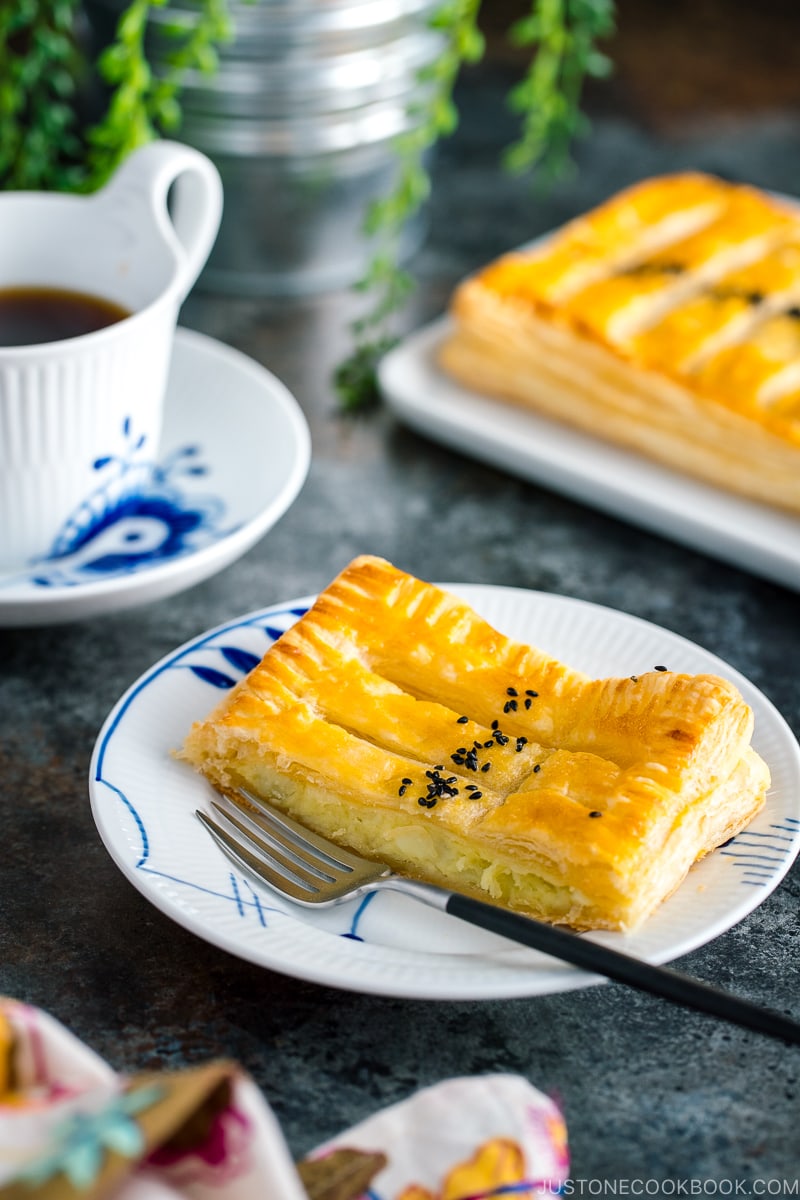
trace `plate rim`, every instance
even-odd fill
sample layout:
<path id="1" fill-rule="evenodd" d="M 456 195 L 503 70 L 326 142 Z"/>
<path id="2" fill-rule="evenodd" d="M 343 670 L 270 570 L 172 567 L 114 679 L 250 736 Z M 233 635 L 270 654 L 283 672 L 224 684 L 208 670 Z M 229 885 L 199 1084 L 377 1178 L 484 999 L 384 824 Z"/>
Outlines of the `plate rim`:
<path id="1" fill-rule="evenodd" d="M 316 593 L 258 608 L 205 629 L 162 656 L 127 687 L 109 712 L 96 737 L 89 769 L 89 793 L 91 810 L 99 836 L 115 865 L 141 895 L 164 915 L 208 943 L 252 964 L 296 979 L 351 992 L 401 998 L 446 1001 L 520 998 L 559 993 L 608 982 L 556 961 L 548 973 L 551 986 L 533 988 L 517 981 L 503 988 L 495 981 L 488 985 L 474 979 L 454 992 L 440 986 L 398 986 L 397 981 L 370 978 L 344 979 L 335 971 L 318 970 L 305 961 L 301 970 L 242 941 L 235 945 L 230 936 L 176 905 L 166 902 L 137 866 L 117 853 L 103 807 L 108 795 L 100 795 L 101 784 L 129 804 L 123 793 L 101 774 L 106 747 L 134 699 L 173 662 L 224 633 L 269 617 L 308 607 L 316 598 Z M 751 703 L 753 699 L 781 736 L 796 777 L 800 781 L 800 744 L 776 705 L 748 678 L 717 655 L 687 637 L 640 616 L 578 597 L 507 585 L 460 583 L 437 583 L 444 590 L 473 592 L 508 593 L 525 597 L 528 602 L 542 601 L 592 612 L 601 618 L 607 614 L 655 634 L 666 635 L 675 646 L 684 645 L 707 660 L 709 671 L 719 666 Z M 753 902 L 736 905 L 734 918 L 710 933 L 698 932 L 676 950 L 645 955 L 653 963 L 668 962 L 705 945 L 736 926 L 762 904 L 782 882 L 800 850 L 800 820 L 793 815 L 797 828 L 781 865 L 774 869 L 768 885 Z M 308 928 L 300 910 L 287 918 Z M 424 959 L 445 960 L 454 956 L 427 952 Z M 601 932 L 587 936 L 614 941 L 617 935 Z M 209 838 L 209 847 L 229 866 L 227 860 Z M 472 953 L 471 957 L 488 961 L 492 956 Z M 509 953 L 526 953 L 512 944 Z M 794 805 L 800 815 L 800 791 Z M 344 945 L 347 938 L 332 934 Z M 400 949 L 399 956 L 411 953 Z M 459 962 L 468 956 L 456 955 Z"/>

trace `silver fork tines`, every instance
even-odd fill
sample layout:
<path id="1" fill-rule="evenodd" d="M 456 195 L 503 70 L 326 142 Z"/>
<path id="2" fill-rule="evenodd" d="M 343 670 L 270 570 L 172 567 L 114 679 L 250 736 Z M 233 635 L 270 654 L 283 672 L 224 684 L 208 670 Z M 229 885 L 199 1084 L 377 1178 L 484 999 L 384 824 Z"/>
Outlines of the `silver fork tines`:
<path id="1" fill-rule="evenodd" d="M 295 902 L 317 906 L 336 903 L 370 889 L 391 876 L 391 871 L 382 865 L 365 860 L 338 847 L 301 826 L 252 793 L 242 790 L 241 798 L 228 794 L 219 798 L 221 802 L 211 801 L 212 808 L 221 821 L 214 820 L 207 812 L 197 810 L 196 815 L 224 851 L 240 866 Z"/>

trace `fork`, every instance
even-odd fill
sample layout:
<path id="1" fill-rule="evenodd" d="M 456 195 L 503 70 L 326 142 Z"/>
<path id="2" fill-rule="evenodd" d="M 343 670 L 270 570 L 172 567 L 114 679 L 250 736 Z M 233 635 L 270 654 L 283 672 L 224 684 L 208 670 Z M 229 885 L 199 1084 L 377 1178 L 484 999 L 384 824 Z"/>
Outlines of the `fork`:
<path id="1" fill-rule="evenodd" d="M 654 965 L 566 930 L 457 892 L 399 875 L 384 864 L 361 857 L 316 834 L 249 791 L 241 788 L 237 795 L 226 794 L 210 804 L 218 819 L 199 809 L 196 815 L 220 847 L 238 866 L 293 903 L 312 908 L 331 906 L 383 888 L 402 892 L 430 906 L 573 965 L 646 992 L 792 1044 L 800 1044 L 800 1024 L 785 1015 L 766 1009 L 673 969 Z"/>

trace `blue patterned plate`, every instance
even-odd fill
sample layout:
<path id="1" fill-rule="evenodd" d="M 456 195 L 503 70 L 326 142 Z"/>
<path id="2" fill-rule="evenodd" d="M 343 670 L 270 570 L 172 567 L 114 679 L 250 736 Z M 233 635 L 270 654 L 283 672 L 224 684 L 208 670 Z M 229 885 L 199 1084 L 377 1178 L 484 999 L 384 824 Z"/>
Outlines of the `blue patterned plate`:
<path id="1" fill-rule="evenodd" d="M 237 956 L 294 977 L 367 993 L 434 999 L 493 998 L 534 995 L 586 986 L 599 980 L 398 895 L 387 891 L 319 913 L 290 904 L 233 868 L 193 815 L 211 796 L 211 788 L 175 756 L 191 723 L 206 714 L 311 602 L 307 597 L 236 619 L 189 642 L 153 666 L 118 702 L 98 736 L 90 771 L 90 793 L 94 817 L 104 843 L 122 872 L 154 906 L 205 940 Z M 694 867 L 680 889 L 633 935 L 601 933 L 590 936 L 655 962 L 671 960 L 725 932 L 758 906 L 780 882 L 800 848 L 800 748 L 785 721 L 759 690 L 721 660 L 670 632 L 626 614 L 573 599 L 515 589 L 473 585 L 448 585 L 505 634 L 537 645 L 579 669 L 596 676 L 638 674 L 658 663 L 677 671 L 721 673 L 737 685 L 755 712 L 754 745 L 770 766 L 773 781 L 765 807 L 748 829 Z"/>
<path id="2" fill-rule="evenodd" d="M 70 517 L 47 558 L 0 577 L 0 626 L 20 626 L 79 619 L 160 599 L 190 587 L 227 566 L 255 544 L 289 508 L 305 481 L 310 461 L 310 439 L 306 421 L 294 398 L 275 376 L 245 355 L 204 335 L 180 328 L 176 336 L 165 408 L 165 421 L 158 462 L 152 465 L 147 486 L 126 495 L 123 478 L 130 465 L 121 457 L 111 486 L 105 483 Z"/>

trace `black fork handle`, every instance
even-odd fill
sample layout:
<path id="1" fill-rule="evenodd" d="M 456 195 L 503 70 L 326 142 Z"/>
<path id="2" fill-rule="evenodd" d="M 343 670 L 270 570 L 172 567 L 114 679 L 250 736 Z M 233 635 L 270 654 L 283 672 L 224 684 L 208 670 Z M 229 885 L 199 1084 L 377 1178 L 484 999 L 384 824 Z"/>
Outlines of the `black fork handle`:
<path id="1" fill-rule="evenodd" d="M 457 893 L 450 893 L 444 905 L 444 910 L 456 917 L 581 968 L 654 995 L 792 1044 L 800 1044 L 800 1024 L 789 1017 L 762 1007 L 669 968 L 654 965 L 611 949 L 560 927 L 550 925 Z"/>

